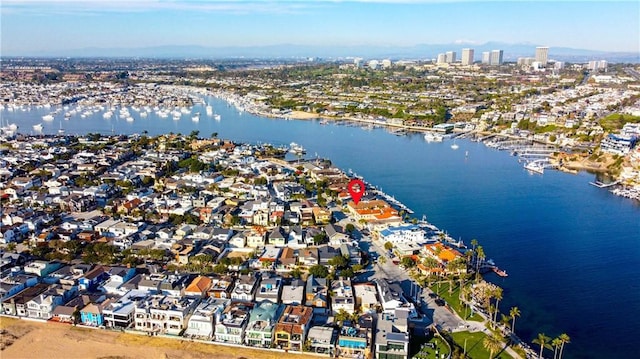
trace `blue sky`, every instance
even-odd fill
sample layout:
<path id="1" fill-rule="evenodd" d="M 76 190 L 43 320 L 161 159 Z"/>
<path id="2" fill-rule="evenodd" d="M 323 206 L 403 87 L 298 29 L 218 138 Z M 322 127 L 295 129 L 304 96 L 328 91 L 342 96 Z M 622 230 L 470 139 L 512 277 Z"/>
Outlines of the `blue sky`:
<path id="1" fill-rule="evenodd" d="M 290 1 L 146 0 L 2 0 L 0 7 L 1 19 L 1 49 L 3 55 L 14 55 L 59 49 L 76 49 L 89 47 L 112 48 L 129 48 L 168 45 L 243 46 L 287 44 L 335 46 L 366 45 L 403 46 L 460 42 L 479 43 L 493 41 L 612 51 L 640 52 L 640 1 L 543 1 L 405 0 L 294 0 Z"/>

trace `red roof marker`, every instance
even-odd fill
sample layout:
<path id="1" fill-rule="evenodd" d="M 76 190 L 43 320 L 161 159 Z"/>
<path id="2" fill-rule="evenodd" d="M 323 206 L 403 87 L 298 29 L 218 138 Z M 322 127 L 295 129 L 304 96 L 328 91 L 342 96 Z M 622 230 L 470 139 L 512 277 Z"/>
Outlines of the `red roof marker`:
<path id="1" fill-rule="evenodd" d="M 357 205 L 360 200 L 362 197 L 365 191 L 365 185 L 363 181 L 359 179 L 354 179 L 349 182 L 349 183 L 347 187 L 349 193 L 355 204 Z"/>

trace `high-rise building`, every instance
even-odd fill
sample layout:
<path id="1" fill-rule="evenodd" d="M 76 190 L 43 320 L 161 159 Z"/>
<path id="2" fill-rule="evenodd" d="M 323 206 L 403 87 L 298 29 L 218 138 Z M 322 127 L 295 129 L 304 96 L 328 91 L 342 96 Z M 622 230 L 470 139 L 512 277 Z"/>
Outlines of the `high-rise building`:
<path id="1" fill-rule="evenodd" d="M 462 65 L 472 65 L 474 61 L 474 49 L 467 48 L 463 48 L 465 49 L 462 49 L 462 55 L 461 62 L 462 60 Z"/>
<path id="2" fill-rule="evenodd" d="M 539 62 L 544 66 L 546 66 L 548 61 L 548 55 L 549 47 L 536 47 L 535 54 L 535 61 Z"/>
<path id="3" fill-rule="evenodd" d="M 443 53 L 439 53 L 437 57 L 437 61 L 435 61 L 439 64 L 446 63 L 446 55 Z"/>
<path id="4" fill-rule="evenodd" d="M 489 63 L 490 65 L 495 66 L 502 65 L 503 61 L 503 50 L 492 50 L 490 53 L 490 58 Z"/>
<path id="5" fill-rule="evenodd" d="M 605 60 L 600 60 L 598 64 L 598 69 L 601 70 L 606 71 L 608 66 L 608 62 Z"/>
<path id="6" fill-rule="evenodd" d="M 456 52 L 452 51 L 448 51 L 445 53 L 446 63 L 454 63 L 456 60 Z"/>
<path id="7" fill-rule="evenodd" d="M 487 51 L 482 53 L 482 64 L 489 64 L 490 62 L 490 52 Z"/>

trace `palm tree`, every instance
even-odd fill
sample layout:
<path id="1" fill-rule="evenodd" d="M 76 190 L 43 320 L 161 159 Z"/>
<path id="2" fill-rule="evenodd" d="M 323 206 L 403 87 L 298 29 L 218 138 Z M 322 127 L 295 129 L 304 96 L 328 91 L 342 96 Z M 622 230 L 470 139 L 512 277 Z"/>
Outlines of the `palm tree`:
<path id="1" fill-rule="evenodd" d="M 505 328 L 510 326 L 510 317 L 504 314 L 501 314 L 501 321 L 500 319 L 501 324 L 503 324 Z"/>
<path id="2" fill-rule="evenodd" d="M 494 316 L 494 323 L 497 323 L 497 315 L 499 311 L 499 303 L 500 301 L 503 297 L 503 289 L 500 287 L 496 286 L 494 290 L 493 291 L 492 295 L 496 300 Z"/>
<path id="3" fill-rule="evenodd" d="M 551 341 L 551 345 L 552 345 L 554 350 L 554 354 L 553 358 L 556 359 L 556 358 L 558 351 L 558 350 L 562 343 L 562 340 L 558 337 L 559 338 L 555 338 Z"/>
<path id="4" fill-rule="evenodd" d="M 515 335 L 515 319 L 521 315 L 521 313 L 518 307 L 516 306 L 513 307 L 512 306 L 509 313 L 512 320 L 511 330 Z"/>
<path id="5" fill-rule="evenodd" d="M 532 343 L 540 345 L 540 349 L 539 358 L 542 359 L 543 357 L 542 355 L 545 348 L 551 349 L 551 347 L 548 342 L 552 339 L 543 333 L 539 333 L 536 339 L 534 339 Z"/>
<path id="6" fill-rule="evenodd" d="M 478 246 L 476 250 L 476 282 L 479 278 L 480 276 L 479 270 L 480 262 L 485 259 L 485 254 L 482 246 Z"/>
<path id="7" fill-rule="evenodd" d="M 563 333 L 558 337 L 562 342 L 560 349 L 559 356 L 558 358 L 561 359 L 562 357 L 564 346 L 566 344 L 570 343 L 570 337 L 565 333 Z"/>
<path id="8" fill-rule="evenodd" d="M 495 337 L 489 335 L 484 338 L 483 342 L 483 346 L 489 351 L 490 351 L 490 354 L 489 359 L 493 358 L 494 352 L 496 352 L 503 348 L 503 343 Z"/>

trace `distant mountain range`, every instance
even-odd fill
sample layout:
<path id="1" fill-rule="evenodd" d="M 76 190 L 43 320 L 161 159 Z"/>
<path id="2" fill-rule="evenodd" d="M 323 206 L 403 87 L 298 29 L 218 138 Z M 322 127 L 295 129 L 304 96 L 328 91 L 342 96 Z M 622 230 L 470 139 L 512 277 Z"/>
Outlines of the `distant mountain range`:
<path id="1" fill-rule="evenodd" d="M 151 58 L 191 58 L 214 59 L 243 58 L 280 58 L 284 59 L 316 57 L 326 59 L 333 59 L 349 57 L 376 58 L 388 58 L 393 60 L 406 59 L 424 60 L 436 58 L 438 54 L 448 51 L 456 51 L 459 59 L 463 48 L 474 48 L 476 61 L 480 61 L 482 52 L 497 49 L 504 50 L 504 61 L 514 61 L 519 57 L 534 57 L 536 44 L 511 44 L 495 42 L 488 42 L 483 44 L 452 43 L 448 44 L 423 44 L 412 46 L 318 46 L 284 44 L 280 45 L 222 47 L 186 46 L 164 46 L 133 48 L 100 48 L 94 47 L 78 49 L 35 52 L 15 54 L 9 56 L 58 57 L 88 57 Z M 592 60 L 606 60 L 610 62 L 623 62 L 640 63 L 640 54 L 631 52 L 611 52 L 560 47 L 550 47 L 549 54 L 549 59 L 572 62 L 584 62 Z"/>

